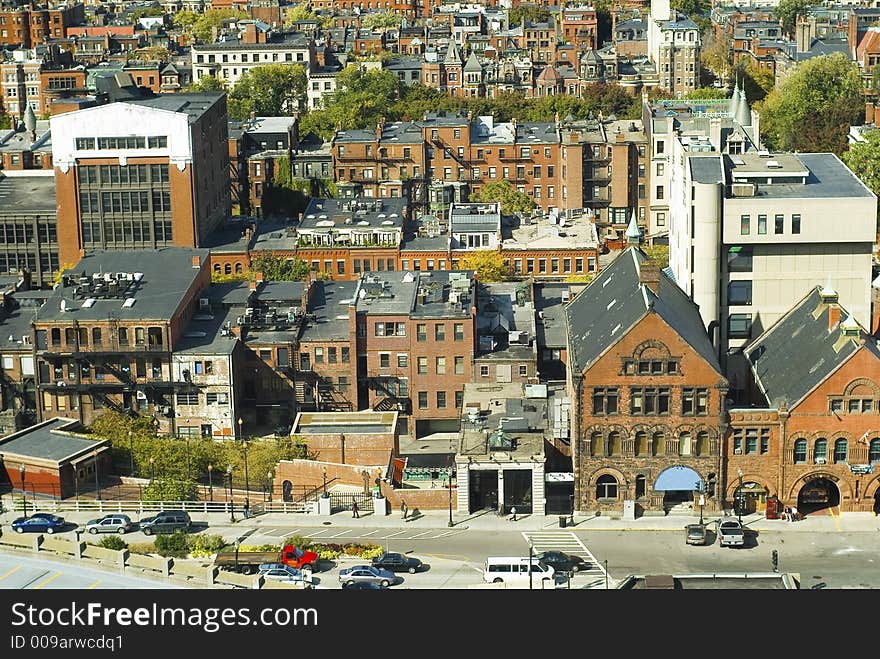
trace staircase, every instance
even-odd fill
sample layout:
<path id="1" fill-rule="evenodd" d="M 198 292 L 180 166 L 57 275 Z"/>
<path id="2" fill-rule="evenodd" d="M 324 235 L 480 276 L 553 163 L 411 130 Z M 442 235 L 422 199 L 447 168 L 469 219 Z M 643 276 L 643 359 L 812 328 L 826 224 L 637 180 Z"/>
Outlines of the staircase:
<path id="1" fill-rule="evenodd" d="M 683 502 L 674 505 L 664 506 L 667 515 L 670 516 L 689 517 L 699 513 L 695 510 L 692 502 Z"/>

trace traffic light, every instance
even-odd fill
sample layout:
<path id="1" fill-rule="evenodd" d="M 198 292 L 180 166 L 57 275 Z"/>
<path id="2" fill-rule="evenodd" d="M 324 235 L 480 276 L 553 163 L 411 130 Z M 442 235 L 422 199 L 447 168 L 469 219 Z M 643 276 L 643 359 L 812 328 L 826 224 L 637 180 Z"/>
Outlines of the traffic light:
<path id="1" fill-rule="evenodd" d="M 778 551 L 774 549 L 771 553 L 771 558 L 772 568 L 774 572 L 778 572 Z"/>

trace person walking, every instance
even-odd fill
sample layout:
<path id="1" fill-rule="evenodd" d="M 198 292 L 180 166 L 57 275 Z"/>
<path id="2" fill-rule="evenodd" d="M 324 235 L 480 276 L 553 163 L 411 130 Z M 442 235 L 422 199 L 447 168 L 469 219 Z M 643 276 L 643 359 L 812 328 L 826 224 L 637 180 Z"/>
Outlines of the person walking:
<path id="1" fill-rule="evenodd" d="M 402 501 L 401 506 L 401 510 L 403 519 L 406 520 L 407 518 L 408 510 L 407 505 L 405 501 Z"/>
<path id="2" fill-rule="evenodd" d="M 249 502 L 246 501 L 243 507 L 243 515 L 244 519 L 248 519 L 249 515 Z"/>
<path id="3" fill-rule="evenodd" d="M 359 518 L 359 509 L 358 505 L 356 501 L 355 500 L 352 504 L 352 514 L 353 518 Z"/>
<path id="4" fill-rule="evenodd" d="M 515 507 L 511 507 L 511 512 L 512 514 L 511 521 L 517 521 L 517 512 Z"/>

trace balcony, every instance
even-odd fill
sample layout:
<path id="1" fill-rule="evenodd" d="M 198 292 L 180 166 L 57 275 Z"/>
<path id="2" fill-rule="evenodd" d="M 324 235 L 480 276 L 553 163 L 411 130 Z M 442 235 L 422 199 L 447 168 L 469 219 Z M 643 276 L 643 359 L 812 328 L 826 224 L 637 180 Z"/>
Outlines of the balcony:
<path id="1" fill-rule="evenodd" d="M 134 353 L 147 353 L 154 354 L 171 352 L 170 348 L 164 345 L 134 344 L 122 344 L 117 341 L 108 341 L 97 344 L 80 346 L 58 345 L 49 346 L 39 351 L 40 356 L 50 359 L 56 357 L 70 357 L 76 359 L 88 358 L 89 356 L 127 354 Z"/>

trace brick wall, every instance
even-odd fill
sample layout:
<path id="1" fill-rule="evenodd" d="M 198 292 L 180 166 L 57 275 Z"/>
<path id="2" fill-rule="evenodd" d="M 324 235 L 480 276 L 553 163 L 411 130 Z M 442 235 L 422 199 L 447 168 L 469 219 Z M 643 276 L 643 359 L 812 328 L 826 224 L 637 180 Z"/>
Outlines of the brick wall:
<path id="1" fill-rule="evenodd" d="M 317 458 L 323 461 L 352 465 L 387 465 L 392 452 L 396 454 L 398 448 L 395 436 L 391 434 L 367 434 L 330 433 L 326 434 L 308 434 L 299 436 L 308 446 L 309 450 L 317 453 Z"/>

